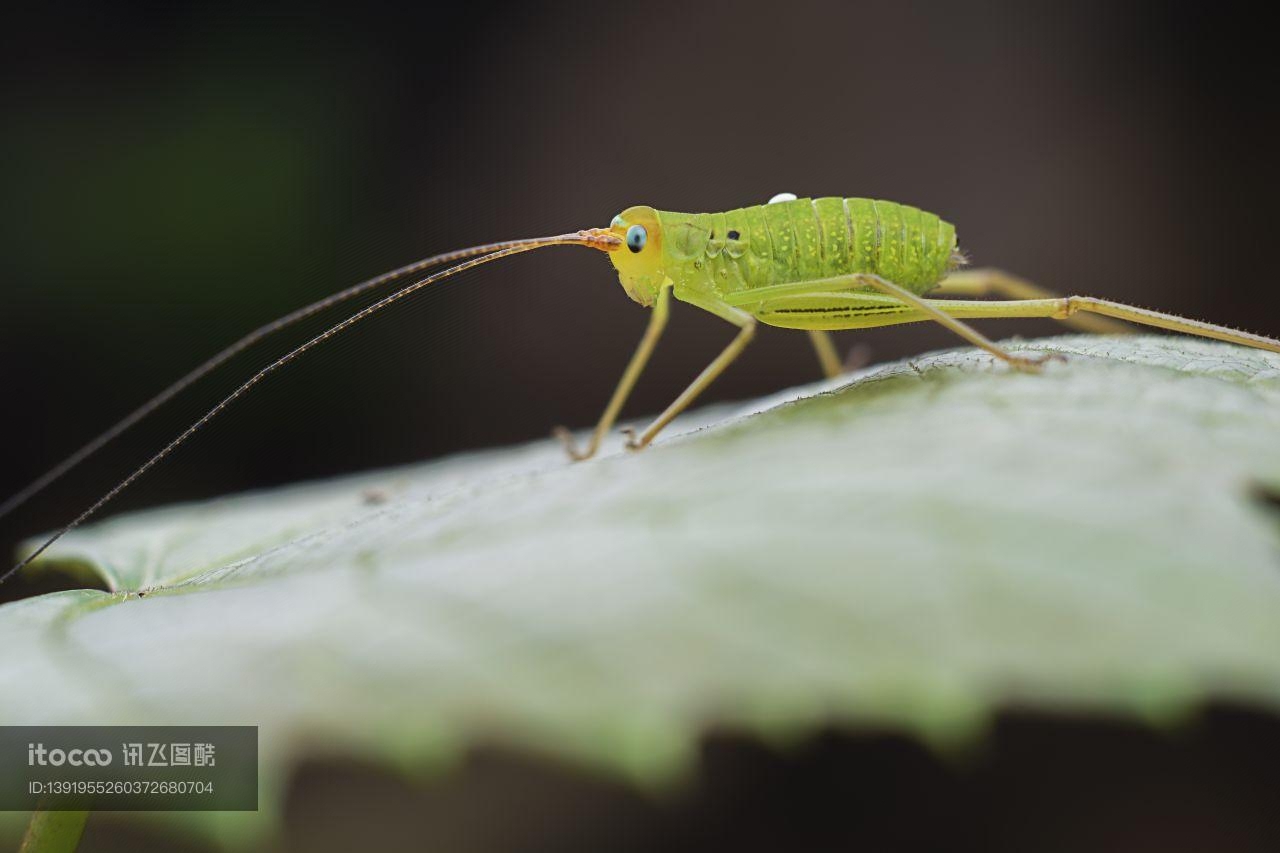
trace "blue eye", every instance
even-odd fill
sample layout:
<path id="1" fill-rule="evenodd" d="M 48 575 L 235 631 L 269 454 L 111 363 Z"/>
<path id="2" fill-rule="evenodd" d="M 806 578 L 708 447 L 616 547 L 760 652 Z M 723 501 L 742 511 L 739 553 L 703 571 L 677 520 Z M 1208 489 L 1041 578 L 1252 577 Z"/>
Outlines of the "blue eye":
<path id="1" fill-rule="evenodd" d="M 626 234 L 626 242 L 628 247 L 631 252 L 636 253 L 640 252 L 644 247 L 647 239 L 647 233 L 645 228 L 641 225 L 633 225 L 628 230 Z"/>

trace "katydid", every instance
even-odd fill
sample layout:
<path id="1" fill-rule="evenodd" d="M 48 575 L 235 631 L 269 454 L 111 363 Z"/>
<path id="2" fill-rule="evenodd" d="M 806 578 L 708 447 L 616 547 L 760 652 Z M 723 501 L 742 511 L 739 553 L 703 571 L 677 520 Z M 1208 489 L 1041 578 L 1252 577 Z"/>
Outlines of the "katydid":
<path id="1" fill-rule="evenodd" d="M 644 431 L 627 437 L 628 449 L 643 449 L 740 355 L 760 324 L 808 331 L 825 374 L 839 374 L 841 364 L 827 332 L 926 321 L 938 322 L 1017 370 L 1036 371 L 1051 354 L 1032 357 L 1011 354 L 962 321 L 975 318 L 1054 318 L 1089 331 L 1116 331 L 1122 320 L 1280 353 L 1280 340 L 1092 297 L 1058 296 L 998 270 L 964 270 L 954 226 L 931 213 L 893 202 L 858 198 L 797 199 L 787 194 L 765 204 L 714 214 L 681 214 L 640 206 L 628 208 L 607 226 L 558 236 L 489 244 L 428 258 L 361 283 L 261 327 L 209 359 L 0 506 L 2 517 L 200 378 L 265 337 L 360 294 L 429 268 L 454 263 L 369 305 L 265 366 L 0 578 L 3 582 L 104 506 L 230 405 L 275 371 L 353 325 L 429 285 L 493 260 L 554 245 L 586 246 L 607 253 L 628 296 L 653 311 L 648 327 L 585 447 L 578 448 L 565 428 L 555 429 L 572 459 L 583 460 L 597 453 L 646 364 L 666 324 L 672 297 L 706 310 L 738 328 L 734 339 Z"/>

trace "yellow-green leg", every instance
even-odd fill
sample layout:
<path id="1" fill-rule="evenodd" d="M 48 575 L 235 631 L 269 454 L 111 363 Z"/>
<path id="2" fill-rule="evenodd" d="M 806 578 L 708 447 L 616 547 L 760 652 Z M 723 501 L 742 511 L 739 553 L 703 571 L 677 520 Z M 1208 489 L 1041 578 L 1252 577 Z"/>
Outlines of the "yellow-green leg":
<path id="1" fill-rule="evenodd" d="M 1059 298 L 1004 301 L 920 300 L 933 308 L 954 318 L 985 319 L 1039 317 L 1064 320 L 1079 312 L 1101 315 L 1139 324 L 1227 342 L 1254 348 L 1280 353 L 1280 340 L 1182 317 L 1092 297 L 1072 296 Z"/>
<path id="2" fill-rule="evenodd" d="M 608 433 L 645 366 L 668 320 L 671 286 L 660 290 L 647 328 L 594 431 L 585 449 L 577 450 L 571 432 L 563 426 L 556 427 L 552 432 L 563 444 L 570 457 L 575 461 L 586 460 L 597 452 L 604 437 Z"/>
<path id="3" fill-rule="evenodd" d="M 809 330 L 809 336 L 824 374 L 828 378 L 833 378 L 844 372 L 844 366 L 833 341 L 829 333 L 821 330 Z"/>
<path id="4" fill-rule="evenodd" d="M 733 340 L 665 410 L 637 437 L 632 430 L 625 430 L 628 434 L 627 448 L 633 450 L 638 450 L 647 446 L 661 430 L 690 405 L 740 354 L 753 337 L 757 323 L 754 317 L 744 311 L 719 303 L 706 303 L 696 297 L 681 297 L 739 326 L 739 331 Z"/>
<path id="5" fill-rule="evenodd" d="M 933 319 L 978 347 L 1005 361 L 1017 370 L 1034 371 L 1047 360 L 1061 357 L 1055 354 L 1042 355 L 1031 357 L 1016 355 L 1008 352 L 971 327 L 959 321 L 956 314 L 946 308 L 952 303 L 947 300 L 924 299 L 909 291 L 877 275 L 859 274 L 854 277 L 861 282 L 871 285 L 926 315 L 919 319 Z M 979 301 L 970 303 L 975 305 L 1008 303 L 989 303 Z"/>
<path id="6" fill-rule="evenodd" d="M 979 298 L 996 296 L 1011 300 L 1061 298 L 1060 294 L 993 267 L 952 272 L 935 288 L 928 293 L 929 297 L 950 297 Z M 1084 315 L 1065 318 L 1062 323 L 1085 332 L 1105 334 L 1129 334 L 1134 331 L 1130 326 L 1103 316 Z"/>
<path id="7" fill-rule="evenodd" d="M 794 292 L 758 303 L 753 309 L 755 315 L 767 324 L 794 329 L 863 329 L 926 321 L 940 322 L 985 349 L 1003 358 L 1001 349 L 959 321 L 969 319 L 1038 318 L 1064 320 L 1080 313 L 1094 314 L 1134 323 L 1280 353 L 1280 340 L 1173 315 L 1092 297 L 1078 296 L 1004 301 L 920 298 L 877 276 L 861 274 L 853 277 L 882 291 L 884 295 L 851 290 Z M 814 283 L 829 286 L 829 280 Z"/>

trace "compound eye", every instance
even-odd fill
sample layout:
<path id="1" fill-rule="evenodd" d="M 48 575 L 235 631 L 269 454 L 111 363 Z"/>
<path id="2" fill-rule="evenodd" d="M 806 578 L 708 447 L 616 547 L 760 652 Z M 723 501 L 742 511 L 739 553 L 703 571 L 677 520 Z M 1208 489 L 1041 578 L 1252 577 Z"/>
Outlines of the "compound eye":
<path id="1" fill-rule="evenodd" d="M 632 253 L 639 253 L 645 246 L 647 239 L 647 232 L 643 225 L 632 225 L 627 231 L 626 236 L 626 242 L 629 249 Z"/>

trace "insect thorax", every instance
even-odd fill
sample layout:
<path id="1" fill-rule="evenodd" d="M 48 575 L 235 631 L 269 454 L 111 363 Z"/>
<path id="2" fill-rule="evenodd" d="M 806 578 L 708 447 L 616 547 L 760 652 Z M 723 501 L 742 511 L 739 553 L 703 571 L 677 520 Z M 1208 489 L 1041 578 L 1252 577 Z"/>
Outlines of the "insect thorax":
<path id="1" fill-rule="evenodd" d="M 933 287 L 954 264 L 955 227 L 933 214 L 892 202 L 858 198 L 819 198 L 783 202 L 712 214 L 658 213 L 663 231 L 666 273 L 682 288 L 725 295 L 774 285 L 829 278 L 861 272 L 877 274 L 919 294 Z"/>

